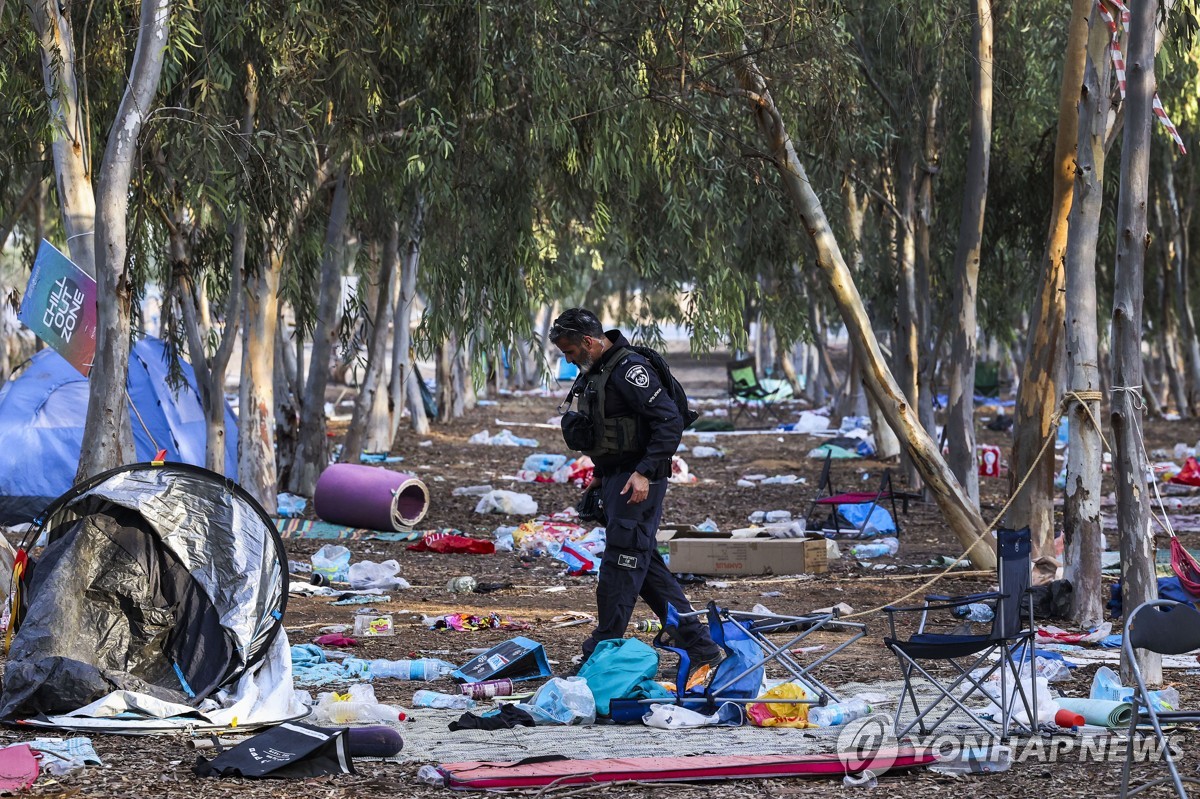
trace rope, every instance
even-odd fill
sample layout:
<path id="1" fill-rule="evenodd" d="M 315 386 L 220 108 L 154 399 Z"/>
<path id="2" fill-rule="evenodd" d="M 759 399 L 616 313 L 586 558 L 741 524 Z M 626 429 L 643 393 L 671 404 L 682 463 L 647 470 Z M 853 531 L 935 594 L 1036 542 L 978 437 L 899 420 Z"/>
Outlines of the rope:
<path id="1" fill-rule="evenodd" d="M 872 614 L 921 593 L 953 571 L 955 567 L 953 563 L 968 557 L 971 551 L 983 541 L 985 536 L 994 530 L 1025 486 L 1051 443 L 1057 436 L 1057 428 L 1060 420 L 1072 401 L 1078 401 L 1084 408 L 1100 436 L 1105 448 L 1111 450 L 1103 435 L 1099 422 L 1088 407 L 1086 402 L 1103 400 L 1103 394 L 1099 391 L 1067 391 L 1051 417 L 1048 427 L 1048 432 L 1036 456 L 1008 499 L 982 533 L 976 535 L 975 540 L 948 566 L 915 589 L 883 605 L 840 617 L 847 619 Z M 1135 388 L 1140 402 L 1140 386 Z"/>
<path id="2" fill-rule="evenodd" d="M 125 392 L 131 408 L 133 409 L 134 413 L 150 441 L 157 452 L 160 448 L 146 424 L 128 392 L 127 388 Z"/>

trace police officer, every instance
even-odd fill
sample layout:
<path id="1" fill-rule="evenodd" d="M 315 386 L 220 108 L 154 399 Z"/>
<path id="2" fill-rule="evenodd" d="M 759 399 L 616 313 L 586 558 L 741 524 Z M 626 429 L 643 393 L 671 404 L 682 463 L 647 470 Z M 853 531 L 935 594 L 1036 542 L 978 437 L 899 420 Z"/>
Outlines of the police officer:
<path id="1" fill-rule="evenodd" d="M 548 336 L 569 362 L 579 367 L 580 375 L 571 393 L 579 400 L 579 410 L 564 417 L 564 436 L 569 446 L 590 456 L 596 467 L 588 491 L 600 491 L 606 518 L 606 548 L 600 565 L 597 592 L 598 624 L 582 647 L 585 660 L 601 640 L 623 638 L 639 594 L 659 617 L 665 621 L 668 603 L 681 614 L 693 611 L 680 586 L 657 551 L 656 532 L 660 522 L 672 458 L 680 442 L 684 424 L 678 408 L 647 359 L 629 349 L 629 341 L 617 330 L 605 331 L 597 317 L 588 310 L 573 307 L 557 317 Z M 707 626 L 694 617 L 680 622 L 677 644 L 688 652 L 694 670 L 719 663 L 724 653 L 710 638 Z"/>

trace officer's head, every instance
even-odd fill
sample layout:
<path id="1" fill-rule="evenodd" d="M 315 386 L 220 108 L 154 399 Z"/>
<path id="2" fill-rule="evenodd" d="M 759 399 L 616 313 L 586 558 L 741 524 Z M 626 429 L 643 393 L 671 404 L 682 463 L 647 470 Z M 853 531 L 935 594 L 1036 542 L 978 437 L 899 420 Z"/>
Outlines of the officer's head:
<path id="1" fill-rule="evenodd" d="M 604 334 L 603 326 L 594 313 L 581 308 L 573 308 L 565 311 L 554 321 L 549 332 L 549 338 L 562 353 L 568 361 L 586 372 L 610 344 Z"/>

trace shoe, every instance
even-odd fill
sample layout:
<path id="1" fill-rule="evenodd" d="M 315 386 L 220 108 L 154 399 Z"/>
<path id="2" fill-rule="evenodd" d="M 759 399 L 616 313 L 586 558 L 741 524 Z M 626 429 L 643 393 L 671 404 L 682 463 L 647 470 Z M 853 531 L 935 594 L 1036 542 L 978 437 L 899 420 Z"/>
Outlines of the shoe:
<path id="1" fill-rule="evenodd" d="M 711 684 L 720 664 L 727 658 L 727 652 L 719 649 L 715 654 L 705 657 L 695 659 L 692 664 L 692 668 L 687 681 L 687 691 L 698 687 L 706 690 Z"/>

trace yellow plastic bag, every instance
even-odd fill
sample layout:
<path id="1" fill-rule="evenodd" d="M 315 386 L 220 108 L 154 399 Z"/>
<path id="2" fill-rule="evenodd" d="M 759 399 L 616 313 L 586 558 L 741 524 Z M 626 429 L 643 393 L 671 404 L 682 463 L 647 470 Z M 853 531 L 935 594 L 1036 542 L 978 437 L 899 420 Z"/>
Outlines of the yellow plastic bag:
<path id="1" fill-rule="evenodd" d="M 747 715 L 755 726 L 766 727 L 778 727 L 807 728 L 816 726 L 808 722 L 808 714 L 809 704 L 794 702 L 773 702 L 767 701 L 750 705 L 747 710 Z M 787 682 L 772 688 L 757 699 L 763 700 L 780 699 L 818 699 L 815 695 L 803 686 L 793 682 Z"/>

